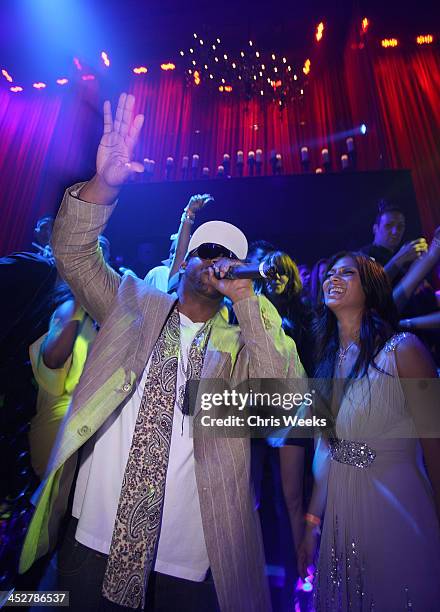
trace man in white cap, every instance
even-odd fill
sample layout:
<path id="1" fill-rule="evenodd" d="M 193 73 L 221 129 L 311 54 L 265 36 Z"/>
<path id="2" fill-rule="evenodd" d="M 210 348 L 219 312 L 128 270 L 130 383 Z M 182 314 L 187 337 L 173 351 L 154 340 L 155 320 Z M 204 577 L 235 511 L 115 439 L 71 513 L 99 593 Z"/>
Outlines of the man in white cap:
<path id="1" fill-rule="evenodd" d="M 70 610 L 114 610 L 128 607 L 148 610 L 206 612 L 269 612 L 271 608 L 259 522 L 254 506 L 250 478 L 250 444 L 247 438 L 193 438 L 189 435 L 191 418 L 185 407 L 185 386 L 188 379 L 222 379 L 234 385 L 250 378 L 283 378 L 301 375 L 302 370 L 293 341 L 284 335 L 278 313 L 264 297 L 255 296 L 251 280 L 230 280 L 223 278 L 235 260 L 247 257 L 247 239 L 238 228 L 217 220 L 198 227 L 190 241 L 177 298 L 154 289 L 130 275 L 122 279 L 104 262 L 96 240 L 112 213 L 119 189 L 133 171 L 142 171 L 142 165 L 130 159 L 144 117 L 133 117 L 134 97 L 121 94 L 114 122 L 108 101 L 104 106 L 104 133 L 98 151 L 96 176 L 67 190 L 54 227 L 53 246 L 59 270 L 83 306 L 101 326 L 53 452 L 45 480 L 38 493 L 36 509 L 25 540 L 19 564 L 22 573 L 53 547 L 60 518 L 66 513 L 69 491 L 74 487 L 72 515 L 57 558 L 58 576 L 57 588 L 70 591 Z M 224 296 L 229 296 L 240 325 L 231 326 L 218 314 Z M 76 484 L 74 478 L 79 448 L 83 447 Z"/>

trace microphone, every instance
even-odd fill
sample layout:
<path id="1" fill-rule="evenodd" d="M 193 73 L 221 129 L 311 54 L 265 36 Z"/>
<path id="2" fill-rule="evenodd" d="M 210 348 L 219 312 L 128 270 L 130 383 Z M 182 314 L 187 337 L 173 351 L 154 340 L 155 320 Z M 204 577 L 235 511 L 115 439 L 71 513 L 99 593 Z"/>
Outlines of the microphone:
<path id="1" fill-rule="evenodd" d="M 244 279 L 256 279 L 266 281 L 273 279 L 277 276 L 277 268 L 262 261 L 260 264 L 248 263 L 235 266 L 230 269 L 224 278 L 229 280 Z M 220 278 L 219 273 L 215 274 L 216 278 Z"/>

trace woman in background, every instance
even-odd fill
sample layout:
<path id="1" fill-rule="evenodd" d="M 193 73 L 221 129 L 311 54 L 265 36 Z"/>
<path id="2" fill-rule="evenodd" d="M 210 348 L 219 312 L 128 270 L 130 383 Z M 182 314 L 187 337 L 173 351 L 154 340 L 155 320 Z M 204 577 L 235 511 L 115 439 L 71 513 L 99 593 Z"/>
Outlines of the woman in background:
<path id="1" fill-rule="evenodd" d="M 31 421 L 29 435 L 31 462 L 36 475 L 42 480 L 47 467 L 50 456 L 61 422 L 67 411 L 74 390 L 80 378 L 92 343 L 97 333 L 97 329 L 93 320 L 76 301 L 67 283 L 60 283 L 53 292 L 53 302 L 56 308 L 51 318 L 48 332 L 30 346 L 29 353 L 34 376 L 38 384 L 38 392 L 36 414 Z M 105 236 L 99 235 L 99 243 L 104 261 L 110 261 L 110 243 Z"/>
<path id="2" fill-rule="evenodd" d="M 302 287 L 301 279 L 297 265 L 287 253 L 280 251 L 271 252 L 263 259 L 264 263 L 277 268 L 277 277 L 265 283 L 259 285 L 258 291 L 267 297 L 276 308 L 282 319 L 283 330 L 295 341 L 301 362 L 309 376 L 312 370 L 312 345 L 310 341 L 311 312 L 304 304 L 301 297 Z M 304 476 L 308 471 L 305 466 L 312 453 L 312 446 L 310 438 L 285 438 L 283 446 L 279 447 L 281 482 L 285 501 L 289 517 L 295 547 L 297 550 L 303 538 L 304 522 Z"/>
<path id="3" fill-rule="evenodd" d="M 32 466 L 37 476 L 42 479 L 46 470 L 49 459 L 61 422 L 67 411 L 74 390 L 82 373 L 89 349 L 97 333 L 95 323 L 76 302 L 68 286 L 64 283 L 57 288 L 58 298 L 62 302 L 52 315 L 48 332 L 33 344 L 29 350 L 33 372 L 39 388 L 38 393 L 36 413 L 30 424 L 29 439 Z"/>

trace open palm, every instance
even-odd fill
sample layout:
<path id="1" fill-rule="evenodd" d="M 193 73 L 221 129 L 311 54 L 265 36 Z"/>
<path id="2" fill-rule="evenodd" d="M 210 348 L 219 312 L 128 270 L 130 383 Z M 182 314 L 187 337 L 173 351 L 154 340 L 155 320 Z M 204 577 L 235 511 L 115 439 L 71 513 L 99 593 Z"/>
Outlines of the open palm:
<path id="1" fill-rule="evenodd" d="M 98 174 L 102 177 L 106 184 L 112 187 L 117 187 L 123 184 L 133 172 L 143 172 L 144 168 L 142 163 L 132 161 L 132 156 L 144 119 L 144 115 L 137 115 L 133 118 L 134 96 L 122 92 L 119 99 L 114 121 L 113 121 L 110 101 L 105 101 L 104 106 L 104 131 L 98 148 L 96 165 Z"/>

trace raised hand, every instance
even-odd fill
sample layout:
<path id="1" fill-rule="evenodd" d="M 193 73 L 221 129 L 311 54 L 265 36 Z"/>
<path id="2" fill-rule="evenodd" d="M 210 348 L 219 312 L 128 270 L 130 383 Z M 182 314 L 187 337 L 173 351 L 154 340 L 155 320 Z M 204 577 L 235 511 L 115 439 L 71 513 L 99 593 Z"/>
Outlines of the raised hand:
<path id="1" fill-rule="evenodd" d="M 186 209 L 194 213 L 206 206 L 207 202 L 213 201 L 213 197 L 209 194 L 196 194 L 192 196 L 189 201 Z"/>
<path id="2" fill-rule="evenodd" d="M 412 262 L 425 253 L 427 252 L 428 246 L 425 238 L 420 238 L 404 244 L 400 249 L 395 256 L 396 260 L 402 265 Z"/>
<path id="3" fill-rule="evenodd" d="M 134 96 L 122 93 L 119 98 L 118 104 L 114 120 L 113 121 L 110 101 L 104 101 L 104 131 L 98 148 L 96 164 L 97 168 L 97 175 L 105 182 L 108 187 L 116 188 L 125 183 L 133 172 L 144 172 L 143 164 L 132 160 L 132 155 L 145 117 L 139 114 L 133 117 L 133 111 L 135 100 Z"/>

